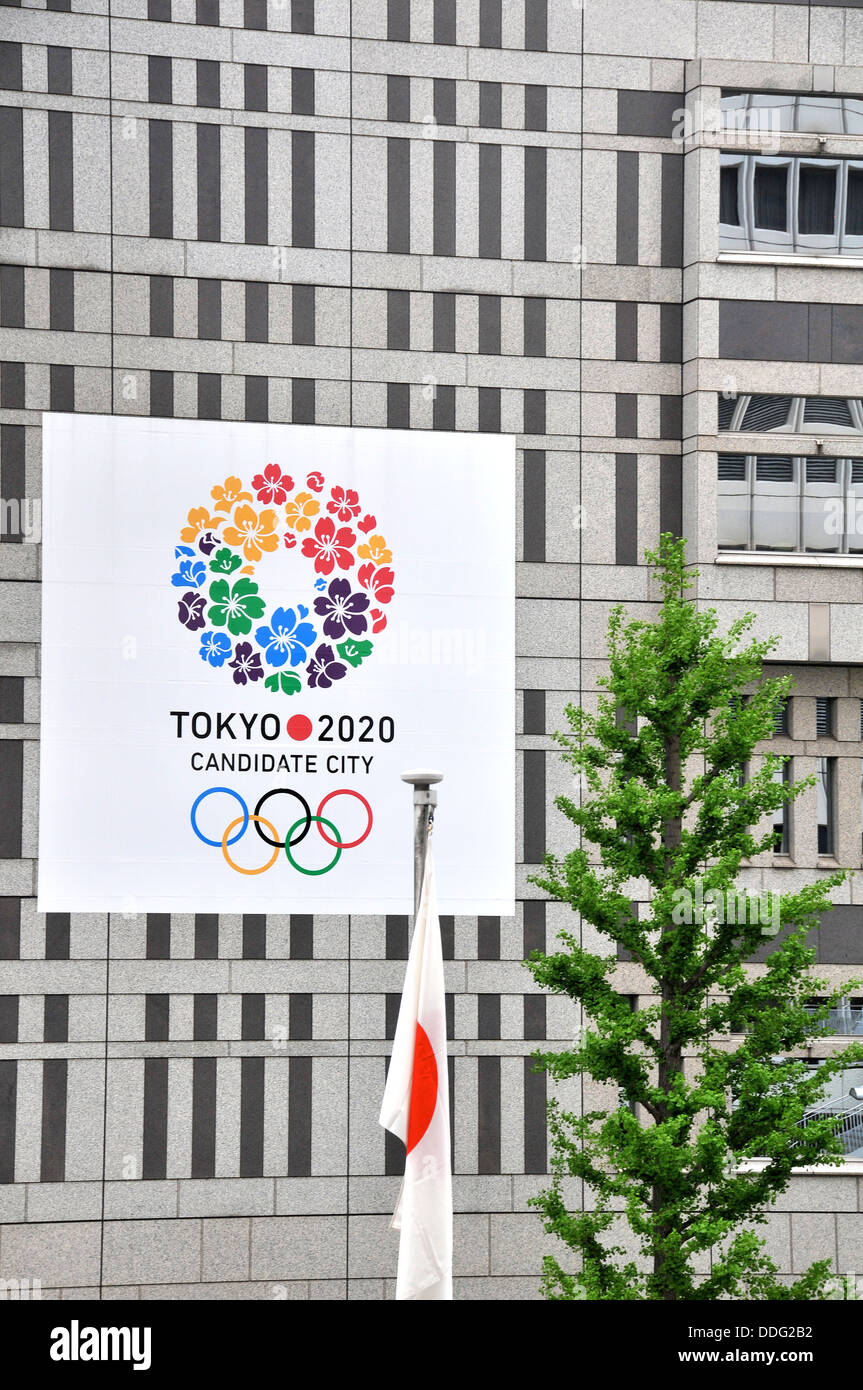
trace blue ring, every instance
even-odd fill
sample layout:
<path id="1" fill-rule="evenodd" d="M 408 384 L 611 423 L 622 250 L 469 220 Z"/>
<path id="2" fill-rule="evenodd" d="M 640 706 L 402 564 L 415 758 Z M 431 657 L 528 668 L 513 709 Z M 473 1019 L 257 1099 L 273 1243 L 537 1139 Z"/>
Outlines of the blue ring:
<path id="1" fill-rule="evenodd" d="M 191 809 L 190 818 L 193 831 L 200 840 L 211 847 L 222 848 L 222 840 L 212 840 L 202 834 L 196 823 L 196 812 L 199 805 L 206 797 L 215 793 L 222 792 L 235 798 L 241 805 L 243 812 L 243 825 L 232 838 L 227 841 L 227 845 L 233 845 L 244 835 L 249 823 L 249 811 L 243 798 L 235 791 L 226 787 L 216 787 L 205 790 L 197 797 Z"/>

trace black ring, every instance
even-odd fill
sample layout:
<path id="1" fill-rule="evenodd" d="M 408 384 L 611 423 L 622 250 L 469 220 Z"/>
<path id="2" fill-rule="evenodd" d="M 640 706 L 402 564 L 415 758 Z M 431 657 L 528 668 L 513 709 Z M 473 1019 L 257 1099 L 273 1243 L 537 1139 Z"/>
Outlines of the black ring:
<path id="1" fill-rule="evenodd" d="M 259 816 L 262 808 L 266 801 L 271 797 L 278 794 L 289 794 L 296 798 L 303 806 L 306 819 L 306 824 L 303 830 L 289 842 L 289 847 L 293 847 L 301 842 L 309 832 L 313 818 L 309 805 L 301 794 L 293 789 L 286 787 L 276 787 L 263 794 L 256 805 L 254 815 Z M 271 847 L 285 849 L 285 841 L 273 841 L 262 829 L 258 821 L 254 821 L 255 829 L 262 840 Z"/>

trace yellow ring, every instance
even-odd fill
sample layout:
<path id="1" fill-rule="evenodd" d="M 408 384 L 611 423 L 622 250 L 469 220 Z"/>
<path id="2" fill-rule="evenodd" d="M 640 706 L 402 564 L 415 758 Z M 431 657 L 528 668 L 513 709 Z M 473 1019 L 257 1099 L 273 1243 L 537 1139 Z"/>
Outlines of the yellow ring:
<path id="1" fill-rule="evenodd" d="M 281 850 L 281 844 L 277 846 L 268 862 L 256 869 L 247 869 L 233 862 L 227 850 L 227 843 L 233 830 L 245 819 L 241 815 L 229 825 L 223 834 L 221 844 L 223 856 L 230 867 L 239 873 L 252 876 L 267 871 L 275 862 Z M 274 839 L 278 841 L 278 834 L 271 822 L 259 816 L 250 814 L 248 819 L 264 825 L 270 830 Z"/>

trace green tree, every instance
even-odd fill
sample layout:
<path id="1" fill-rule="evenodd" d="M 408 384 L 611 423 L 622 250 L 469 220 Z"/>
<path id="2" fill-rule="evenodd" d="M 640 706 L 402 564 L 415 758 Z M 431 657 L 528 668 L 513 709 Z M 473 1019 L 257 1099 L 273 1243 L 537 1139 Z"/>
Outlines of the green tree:
<path id="1" fill-rule="evenodd" d="M 796 797 L 814 778 L 788 785 L 774 776 L 785 760 L 770 753 L 747 775 L 755 746 L 772 735 L 776 713 L 789 694 L 790 677 L 764 678 L 762 665 L 778 639 L 742 642 L 754 618 L 747 614 L 720 636 L 715 610 L 700 610 L 692 600 L 683 541 L 664 534 L 657 553 L 647 553 L 663 595 L 656 622 L 626 621 L 619 606 L 609 621 L 609 671 L 596 715 L 568 706 L 569 734 L 556 736 L 581 784 L 580 798 L 558 797 L 555 803 L 580 834 L 580 842 L 562 861 L 549 854 L 536 882 L 644 968 L 655 1003 L 635 1012 L 615 988 L 616 952 L 602 956 L 585 951 L 571 933 L 561 932 L 562 950 L 532 954 L 528 966 L 538 984 L 581 1003 L 586 1025 L 570 1050 L 537 1055 L 555 1081 L 581 1074 L 618 1086 L 620 1108 L 572 1115 L 553 1100 L 549 1106 L 553 1178 L 549 1189 L 533 1199 L 551 1232 L 581 1256 L 581 1273 L 571 1276 L 550 1256 L 544 1260 L 544 1293 L 555 1299 L 811 1299 L 825 1296 L 830 1264 L 819 1261 L 791 1286 L 781 1283 L 754 1227 L 789 1181 L 792 1167 L 842 1162 L 835 1119 L 802 1117 L 823 1095 L 827 1080 L 863 1052 L 853 1045 L 824 1064 L 816 1074 L 791 1056 L 815 1034 L 830 1005 L 813 1016 L 805 1001 L 826 988 L 807 974 L 815 956 L 805 939 L 846 874 L 835 872 L 748 911 L 740 922 L 736 880 L 743 862 L 773 846 L 773 828 L 764 831 L 765 816 Z M 648 1267 L 641 1273 L 608 1231 L 621 1215 L 635 1234 Z M 562 1182 L 568 1176 L 582 1179 L 594 1194 L 591 1209 L 568 1211 Z M 768 910 L 782 927 L 761 971 L 745 968 L 750 957 L 778 927 L 763 924 Z M 637 919 L 630 905 L 635 880 L 648 887 L 648 901 Z M 696 1257 L 712 1248 L 712 1271 L 699 1282 Z M 739 1172 L 745 1159 L 766 1160 Z"/>

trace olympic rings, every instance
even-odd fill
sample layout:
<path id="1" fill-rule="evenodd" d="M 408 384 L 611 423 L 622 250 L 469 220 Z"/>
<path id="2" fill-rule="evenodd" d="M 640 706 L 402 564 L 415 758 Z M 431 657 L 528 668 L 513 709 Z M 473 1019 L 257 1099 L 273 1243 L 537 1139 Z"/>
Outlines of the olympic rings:
<path id="1" fill-rule="evenodd" d="M 350 788 L 338 788 L 325 795 L 313 816 L 309 803 L 301 793 L 290 787 L 275 787 L 261 795 L 252 813 L 242 796 L 232 788 L 221 786 L 207 789 L 196 797 L 190 812 L 190 821 L 195 835 L 206 845 L 221 849 L 225 862 L 238 873 L 253 876 L 266 872 L 278 859 L 280 850 L 284 849 L 287 860 L 296 871 L 308 876 L 317 876 L 330 872 L 338 863 L 343 851 L 361 845 L 371 833 L 374 818 L 371 805 L 363 795 Z M 232 796 L 239 804 L 242 813 L 229 823 L 220 839 L 212 839 L 201 831 L 197 822 L 198 808 L 205 798 L 219 792 Z M 368 816 L 368 826 L 359 837 L 351 841 L 342 841 L 340 832 L 333 822 L 323 816 L 323 810 L 332 799 L 341 795 L 350 795 L 361 802 Z M 291 850 L 305 838 L 311 827 L 312 822 L 316 823 L 322 839 L 336 851 L 329 863 L 318 869 L 305 868 L 294 859 Z M 273 851 L 267 862 L 257 868 L 245 868 L 233 860 L 228 851 L 245 833 L 251 821 L 258 835 Z M 290 794 L 301 804 L 304 814 L 290 826 L 284 839 L 279 839 L 279 834 L 272 822 L 261 815 L 261 810 L 268 800 L 278 794 Z M 332 832 L 333 838 L 324 830 L 325 825 Z M 270 835 L 261 830 L 262 825 Z"/>
<path id="2" fill-rule="evenodd" d="M 232 843 L 229 839 L 230 832 L 243 818 L 239 817 L 229 825 L 224 833 L 221 846 L 223 855 L 230 867 L 243 874 L 253 876 L 266 871 L 275 863 L 281 846 L 277 844 L 269 861 L 257 869 L 247 869 L 233 862 L 227 852 L 227 844 Z M 268 821 L 255 815 L 249 817 L 247 812 L 247 818 L 256 821 L 260 821 L 264 824 L 276 835 L 275 827 Z"/>
<path id="3" fill-rule="evenodd" d="M 235 791 L 226 787 L 215 787 L 202 792 L 196 799 L 191 809 L 190 817 L 193 830 L 197 837 L 209 846 L 218 847 L 222 844 L 222 840 L 212 840 L 205 836 L 198 828 L 196 821 L 197 808 L 205 798 L 216 793 L 221 792 L 233 797 L 239 802 L 243 809 L 243 824 L 241 829 L 228 844 L 232 844 L 241 838 L 247 828 L 249 820 L 249 813 L 243 798 Z M 238 820 L 232 824 L 239 824 Z"/>
<path id="4" fill-rule="evenodd" d="M 265 793 L 260 797 L 255 807 L 255 814 L 252 820 L 259 820 L 261 808 L 270 797 L 280 794 L 287 794 L 296 798 L 301 804 L 305 813 L 305 827 L 298 836 L 290 841 L 292 847 L 302 841 L 308 833 L 313 819 L 309 805 L 305 799 L 300 793 L 289 787 L 276 787 Z M 271 841 L 258 828 L 257 833 L 265 842 L 278 850 L 285 847 L 285 842 L 279 840 Z"/>
<path id="5" fill-rule="evenodd" d="M 289 831 L 286 837 L 285 850 L 288 860 L 295 869 L 308 876 L 315 876 L 323 874 L 331 870 L 338 862 L 341 856 L 342 850 L 341 846 L 337 846 L 335 856 L 329 864 L 319 869 L 311 869 L 305 868 L 296 862 L 290 852 L 290 846 L 292 842 L 290 838 L 293 832 L 302 821 L 298 821 Z M 338 837 L 338 829 L 329 821 L 317 816 L 313 816 L 314 821 L 328 825 Z M 331 844 L 337 843 L 327 840 Z"/>
<path id="6" fill-rule="evenodd" d="M 352 789 L 345 788 L 331 792 L 323 798 L 317 810 L 317 815 L 311 819 L 317 820 L 320 836 L 329 844 L 340 849 L 347 849 L 355 847 L 362 843 L 370 834 L 373 823 L 373 814 L 371 806 L 364 796 Z M 341 843 L 337 840 L 330 840 L 321 827 L 322 824 L 331 824 L 327 821 L 321 819 L 323 807 L 333 798 L 343 794 L 353 796 L 361 802 L 365 808 L 368 815 L 368 825 L 364 833 L 354 841 Z"/>

